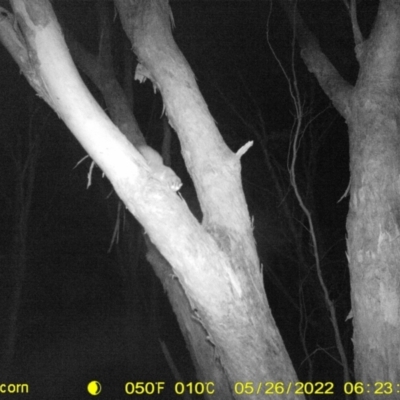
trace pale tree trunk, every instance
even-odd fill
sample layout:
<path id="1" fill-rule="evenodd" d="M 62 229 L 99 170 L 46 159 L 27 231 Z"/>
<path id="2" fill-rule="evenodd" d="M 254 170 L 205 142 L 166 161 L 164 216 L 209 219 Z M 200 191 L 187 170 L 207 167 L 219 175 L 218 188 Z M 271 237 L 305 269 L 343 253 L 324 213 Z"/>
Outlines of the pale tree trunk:
<path id="1" fill-rule="evenodd" d="M 321 86 L 348 124 L 350 141 L 350 208 L 347 221 L 348 239 L 348 254 L 351 282 L 351 296 L 354 331 L 355 377 L 364 384 L 363 399 L 376 398 L 374 391 L 381 388 L 373 384 L 377 382 L 390 382 L 381 389 L 386 394 L 396 393 L 399 388 L 395 385 L 400 375 L 400 274 L 400 135 L 399 128 L 400 110 L 398 100 L 400 85 L 400 2 L 393 0 L 381 0 L 375 24 L 368 40 L 363 40 L 357 23 L 355 1 L 348 4 L 352 20 L 355 43 L 355 50 L 360 69 L 356 85 L 352 86 L 344 80 L 320 50 L 317 40 L 307 29 L 298 12 L 287 6 L 292 1 L 281 0 L 293 22 L 294 17 L 303 59 L 310 71 L 315 74 Z"/>
<path id="2" fill-rule="evenodd" d="M 181 285 L 172 272 L 172 268 L 156 249 L 149 239 L 145 241 L 148 249 L 147 259 L 152 265 L 157 276 L 160 280 L 169 298 L 196 369 L 198 379 L 203 382 L 212 381 L 219 387 L 219 393 L 230 396 L 229 384 L 226 377 L 221 369 L 215 361 L 215 350 L 209 343 L 205 330 L 192 315 L 192 310 Z M 134 115 L 129 112 L 129 96 L 125 96 L 123 91 L 116 78 L 112 67 L 110 45 L 110 27 L 103 15 L 101 22 L 102 39 L 99 52 L 96 57 L 83 48 L 74 38 L 71 33 L 67 33 L 67 42 L 72 55 L 79 68 L 88 76 L 101 92 L 113 121 L 125 135 L 131 143 L 140 148 L 148 147 Z M 164 135 L 163 150 L 163 155 L 166 165 L 169 165 L 168 158 L 169 148 L 168 144 L 171 134 L 168 122 L 164 116 L 166 134 Z M 130 306 L 135 310 L 135 298 L 138 292 L 128 285 L 126 289 L 132 289 L 127 298 L 132 297 Z M 137 246 L 138 241 L 131 236 L 126 238 L 124 242 L 131 240 L 130 247 Z M 127 274 L 123 271 L 125 275 L 133 274 L 137 264 L 132 264 Z M 98 11 L 104 15 L 104 3 Z M 156 321 L 154 321 L 153 327 L 156 327 Z M 133 224 L 128 222 L 128 227 Z"/>
<path id="3" fill-rule="evenodd" d="M 146 147 L 151 155 L 156 153 L 147 146 L 143 135 L 135 118 L 131 111 L 133 103 L 132 80 L 132 52 L 128 53 L 124 47 L 124 89 L 119 83 L 115 75 L 112 56 L 111 25 L 112 16 L 108 14 L 109 8 L 106 2 L 96 1 L 96 8 L 101 38 L 99 45 L 99 51 L 97 55 L 92 54 L 77 42 L 72 32 L 65 30 L 66 43 L 76 64 L 86 75 L 98 89 L 102 95 L 111 118 L 114 123 L 133 145 L 140 149 Z M 133 218 L 125 215 L 126 211 L 122 203 L 118 200 L 117 210 L 112 211 L 116 214 L 110 215 L 110 222 L 115 224 L 111 246 L 116 247 L 120 271 L 124 284 L 123 288 L 124 298 L 127 304 L 127 317 L 133 325 L 137 323 L 140 298 L 137 293 L 141 293 L 136 273 L 139 265 L 139 258 L 143 239 L 138 224 L 134 223 Z M 104 192 L 105 184 L 100 183 Z"/>
<path id="4" fill-rule="evenodd" d="M 235 154 L 225 145 L 199 91 L 193 74 L 171 35 L 169 6 L 166 0 L 116 1 L 124 28 L 132 42 L 141 64 L 136 72 L 136 76 L 150 78 L 161 92 L 169 121 L 179 135 L 184 158 L 195 185 L 204 217 L 204 222 L 200 225 L 189 210 L 186 204 L 175 192 L 180 184 L 179 180 L 145 144 L 136 144 L 139 152 L 111 121 L 95 101 L 83 83 L 71 59 L 55 16 L 48 0 L 13 0 L 12 4 L 17 20 L 3 10 L 0 31 L 2 41 L 13 56 L 30 83 L 42 98 L 56 111 L 89 154 L 109 178 L 120 198 L 145 229 L 151 240 L 169 263 L 187 301 L 186 309 L 188 313 L 184 320 L 194 320 L 205 333 L 207 340 L 203 338 L 212 353 L 213 371 L 203 371 L 207 380 L 214 381 L 216 393 L 211 397 L 220 399 L 239 398 L 244 388 L 235 382 L 255 382 L 246 386 L 246 398 L 265 398 L 264 391 L 272 388 L 262 382 L 283 382 L 272 389 L 271 399 L 298 399 L 303 396 L 294 393 L 296 376 L 266 300 L 262 276 L 252 233 L 252 226 L 243 193 L 240 174 L 240 158 L 249 146 L 245 146 Z M 217 387 L 222 375 L 228 381 L 226 393 Z M 192 354 L 198 352 L 194 341 Z"/>

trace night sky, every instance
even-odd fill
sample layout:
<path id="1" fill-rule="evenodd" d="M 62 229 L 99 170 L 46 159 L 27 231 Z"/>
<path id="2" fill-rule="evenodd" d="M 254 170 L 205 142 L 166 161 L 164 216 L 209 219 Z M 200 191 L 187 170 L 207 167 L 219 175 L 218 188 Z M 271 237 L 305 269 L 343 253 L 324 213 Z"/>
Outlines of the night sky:
<path id="1" fill-rule="evenodd" d="M 94 169 L 90 188 L 88 178 L 91 161 L 57 115 L 36 95 L 4 48 L 0 46 L 0 259 L 1 319 L 6 327 L 12 306 L 10 298 L 15 281 L 14 266 L 21 252 L 21 240 L 24 244 L 25 265 L 16 339 L 16 352 L 12 368 L 8 370 L 7 380 L 29 382 L 41 398 L 85 398 L 85 382 L 95 378 L 105 383 L 105 391 L 110 397 L 119 395 L 121 382 L 140 380 L 169 382 L 173 380 L 158 341 L 164 340 L 185 380 L 194 381 L 195 377 L 183 339 L 162 288 L 146 260 L 142 229 L 120 205 L 110 184 L 98 168 Z M 234 152 L 251 139 L 255 144 L 242 159 L 243 183 L 250 211 L 255 221 L 255 234 L 264 271 L 265 286 L 273 313 L 300 380 L 340 381 L 342 375 L 329 318 L 317 282 L 308 228 L 291 188 L 287 169 L 294 119 L 294 107 L 289 94 L 287 82 L 267 42 L 267 21 L 271 3 L 266 1 L 171 1 L 175 22 L 175 40 L 195 73 L 200 89 L 227 144 Z M 324 276 L 335 305 L 348 358 L 352 360 L 351 323 L 344 321 L 350 309 L 345 228 L 348 198 L 338 202 L 349 184 L 348 128 L 302 62 L 297 45 L 292 52 L 293 37 L 285 16 L 275 0 L 269 24 L 269 38 L 276 55 L 291 78 L 293 61 L 308 125 L 303 136 L 297 169 L 298 185 L 311 211 L 317 229 Z M 345 79 L 354 84 L 358 73 L 347 10 L 341 0 L 319 1 L 299 1 L 304 19 L 319 40 L 322 49 Z M 96 52 L 98 32 L 93 1 L 54 1 L 53 5 L 60 20 L 89 51 Z M 160 151 L 162 139 L 162 101 L 159 94 L 154 95 L 152 84 L 133 82 L 134 113 L 149 144 Z M 194 208 L 192 186 L 180 155 L 178 139 L 174 136 L 171 150 L 174 169 L 184 182 L 182 193 Z M 115 68 L 118 78 L 123 72 L 121 52 L 127 43 L 117 16 L 113 20 Z M 358 23 L 367 37 L 376 13 L 376 1 L 360 1 Z M 309 323 L 304 337 L 311 360 L 307 360 L 300 338 L 300 311 Z M 290 224 L 301 238 L 303 259 L 296 253 Z M 280 193 L 262 152 L 262 144 L 267 147 L 275 176 L 281 188 Z M 127 226 L 137 234 L 134 245 L 129 246 L 125 236 Z M 21 239 L 21 210 L 25 210 L 26 235 Z M 104 102 L 89 80 L 83 77 L 102 107 Z M 134 271 L 127 271 L 124 259 L 136 260 Z M 0 335 L 2 349 L 6 340 L 4 329 Z M 112 239 L 117 226 L 119 243 Z"/>

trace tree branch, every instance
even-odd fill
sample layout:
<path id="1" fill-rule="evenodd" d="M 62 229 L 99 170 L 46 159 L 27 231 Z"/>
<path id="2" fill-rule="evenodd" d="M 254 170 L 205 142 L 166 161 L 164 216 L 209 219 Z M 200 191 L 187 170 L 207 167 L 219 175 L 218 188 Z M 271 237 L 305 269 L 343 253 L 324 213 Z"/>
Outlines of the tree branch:
<path id="1" fill-rule="evenodd" d="M 292 27 L 295 31 L 301 50 L 301 56 L 309 71 L 315 75 L 320 85 L 326 94 L 331 100 L 336 108 L 342 116 L 347 117 L 349 110 L 349 103 L 353 88 L 347 81 L 342 78 L 336 69 L 329 60 L 322 52 L 317 39 L 307 27 L 302 18 L 297 8 L 296 0 L 279 0 L 281 5 L 285 11 Z"/>

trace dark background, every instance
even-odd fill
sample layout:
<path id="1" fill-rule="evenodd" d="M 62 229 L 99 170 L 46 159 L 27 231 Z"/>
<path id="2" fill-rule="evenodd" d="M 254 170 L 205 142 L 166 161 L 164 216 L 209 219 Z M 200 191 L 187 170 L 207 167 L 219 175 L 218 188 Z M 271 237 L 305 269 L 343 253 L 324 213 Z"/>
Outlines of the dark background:
<path id="1" fill-rule="evenodd" d="M 111 186 L 98 168 L 94 168 L 92 184 L 87 188 L 91 159 L 82 160 L 86 154 L 55 113 L 34 93 L 5 49 L 0 47 L 0 202 L 0 274 L 3 304 L 8 304 L 13 264 L 19 250 L 16 246 L 17 184 L 23 163 L 29 155 L 28 137 L 36 138 L 39 154 L 35 168 L 31 207 L 28 213 L 26 270 L 18 325 L 17 350 L 9 380 L 28 382 L 38 397 L 85 398 L 84 390 L 87 380 L 100 379 L 108 396 L 120 395 L 123 381 L 174 381 L 158 341 L 164 341 L 185 381 L 196 380 L 186 348 L 163 290 L 146 261 L 141 229 L 120 207 Z M 308 125 L 304 132 L 297 172 L 298 183 L 317 226 L 324 277 L 335 305 L 347 355 L 352 360 L 351 321 L 344 322 L 350 310 L 348 273 L 345 252 L 345 226 L 348 198 L 337 203 L 348 187 L 349 171 L 347 127 L 302 62 L 297 45 L 292 48 L 293 34 L 277 2 L 259 1 L 199 1 L 171 1 L 176 27 L 173 33 L 178 45 L 194 71 L 201 91 L 224 139 L 234 152 L 251 139 L 255 144 L 242 159 L 243 182 L 250 211 L 255 220 L 255 234 L 264 271 L 266 290 L 274 316 L 301 381 L 331 381 L 341 385 L 342 373 L 330 323 L 317 280 L 308 231 L 289 183 L 287 166 L 294 122 L 294 108 L 286 79 L 267 42 L 267 21 L 270 11 L 269 40 L 281 64 L 292 79 L 292 62 L 299 87 Z M 299 7 L 306 23 L 319 40 L 322 49 L 344 78 L 354 84 L 358 74 L 348 13 L 341 0 L 299 1 Z M 96 52 L 98 34 L 94 2 L 53 1 L 57 16 L 91 52 Z M 160 151 L 162 139 L 162 101 L 149 82 L 141 85 L 134 81 L 134 113 L 149 144 Z M 127 275 L 122 262 L 124 224 L 131 224 L 138 234 L 134 272 Z M 360 28 L 367 37 L 376 14 L 377 1 L 360 1 L 358 7 Z M 283 207 L 285 201 L 291 212 L 292 220 L 302 237 L 306 258 L 301 261 L 293 248 Z M 178 140 L 174 137 L 172 149 L 173 168 L 184 181 L 183 192 L 191 193 L 191 183 L 180 156 Z M 121 52 L 126 41 L 117 16 L 113 24 L 116 73 L 122 77 Z M 267 147 L 284 194 L 282 199 L 265 161 L 259 136 Z M 118 220 L 121 244 L 111 241 Z M 102 100 L 91 83 L 83 77 L 101 105 Z M 134 292 L 134 305 L 127 301 L 126 291 Z M 8 307 L 3 307 L 1 316 L 6 324 Z M 116 12 L 110 2 L 110 13 Z"/>

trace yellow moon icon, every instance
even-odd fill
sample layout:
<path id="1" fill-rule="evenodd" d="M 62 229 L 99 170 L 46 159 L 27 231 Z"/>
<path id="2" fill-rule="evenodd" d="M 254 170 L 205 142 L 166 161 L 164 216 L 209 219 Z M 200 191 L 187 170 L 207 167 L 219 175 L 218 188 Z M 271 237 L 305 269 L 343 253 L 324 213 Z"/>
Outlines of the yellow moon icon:
<path id="1" fill-rule="evenodd" d="M 100 382 L 96 381 L 92 381 L 88 384 L 87 389 L 89 393 L 90 394 L 94 396 L 99 395 L 102 389 Z"/>

